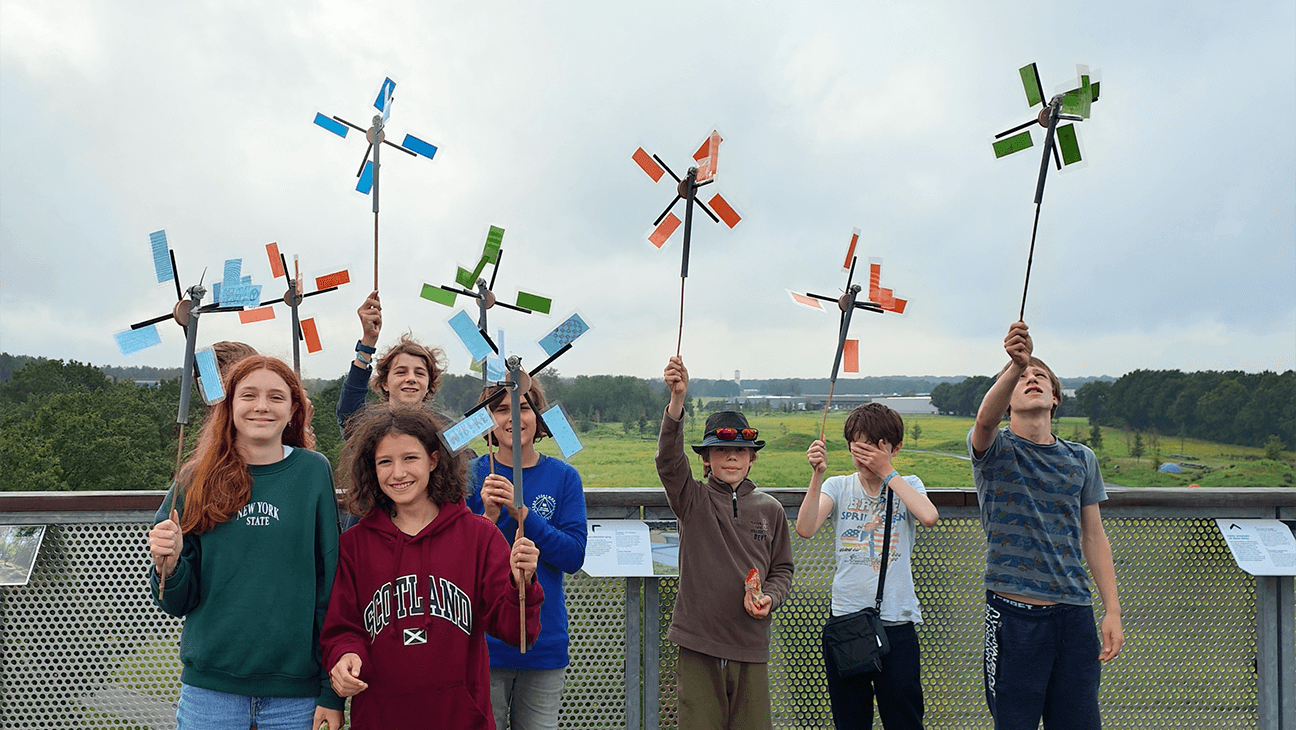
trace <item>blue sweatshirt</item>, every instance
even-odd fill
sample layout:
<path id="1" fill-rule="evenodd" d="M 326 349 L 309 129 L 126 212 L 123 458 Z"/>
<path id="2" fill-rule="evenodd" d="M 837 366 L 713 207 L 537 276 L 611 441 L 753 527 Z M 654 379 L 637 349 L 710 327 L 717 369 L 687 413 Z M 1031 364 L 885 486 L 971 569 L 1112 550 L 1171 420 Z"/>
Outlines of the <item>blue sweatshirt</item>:
<path id="1" fill-rule="evenodd" d="M 587 537 L 586 508 L 580 476 L 574 468 L 560 459 L 542 455 L 538 464 L 523 470 L 523 501 L 530 511 L 524 525 L 524 536 L 534 542 L 540 552 L 537 577 L 544 591 L 545 599 L 541 614 L 541 634 L 524 656 L 515 645 L 506 644 L 491 636 L 487 637 L 491 667 L 515 669 L 555 669 L 569 665 L 568 617 L 563 586 L 565 573 L 576 573 L 583 565 Z M 490 472 L 489 455 L 475 459 L 470 472 L 474 492 L 466 499 L 468 508 L 479 515 L 485 511 L 480 495 L 481 484 Z M 497 525 L 511 545 L 516 535 L 517 522 L 502 508 Z M 514 482 L 512 468 L 496 462 L 494 472 Z"/>

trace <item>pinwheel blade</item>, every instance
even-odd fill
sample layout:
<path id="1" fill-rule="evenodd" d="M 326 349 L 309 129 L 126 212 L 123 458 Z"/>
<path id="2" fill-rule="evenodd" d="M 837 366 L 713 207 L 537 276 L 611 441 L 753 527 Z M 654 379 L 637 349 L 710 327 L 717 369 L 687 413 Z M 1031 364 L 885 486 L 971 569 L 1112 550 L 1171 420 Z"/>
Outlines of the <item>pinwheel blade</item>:
<path id="1" fill-rule="evenodd" d="M 1033 146 L 1033 142 L 1029 129 L 1016 135 L 999 140 L 992 140 L 992 147 L 997 159 L 1029 148 Z"/>
<path id="2" fill-rule="evenodd" d="M 521 291 L 519 291 L 516 300 L 516 306 L 523 309 L 544 314 L 549 314 L 551 309 L 552 299 Z"/>
<path id="3" fill-rule="evenodd" d="M 1059 126 L 1056 130 L 1056 143 L 1061 155 L 1062 166 L 1068 166 L 1082 161 L 1082 156 L 1074 123 Z"/>
<path id="4" fill-rule="evenodd" d="M 437 147 L 407 133 L 404 139 L 400 145 L 418 155 L 422 156 L 428 159 L 433 159 L 437 151 Z"/>
<path id="5" fill-rule="evenodd" d="M 313 123 L 335 134 L 340 137 L 345 138 L 349 130 L 347 126 L 329 117 L 327 117 L 321 113 L 317 113 Z"/>
<path id="6" fill-rule="evenodd" d="M 658 182 L 665 173 L 663 167 L 656 162 L 650 154 L 641 147 L 633 154 L 632 158 L 641 168 L 654 182 Z"/>
<path id="7" fill-rule="evenodd" d="M 742 219 L 739 213 L 719 194 L 715 194 L 707 203 L 727 226 L 732 230 Z"/>
<path id="8" fill-rule="evenodd" d="M 150 234 L 150 245 L 158 284 L 175 280 L 175 274 L 170 255 L 166 235 L 164 229 Z"/>
<path id="9" fill-rule="evenodd" d="M 1032 63 L 1019 69 L 1019 74 L 1022 81 L 1028 105 L 1032 107 L 1038 104 L 1044 103 L 1045 98 L 1036 63 Z"/>

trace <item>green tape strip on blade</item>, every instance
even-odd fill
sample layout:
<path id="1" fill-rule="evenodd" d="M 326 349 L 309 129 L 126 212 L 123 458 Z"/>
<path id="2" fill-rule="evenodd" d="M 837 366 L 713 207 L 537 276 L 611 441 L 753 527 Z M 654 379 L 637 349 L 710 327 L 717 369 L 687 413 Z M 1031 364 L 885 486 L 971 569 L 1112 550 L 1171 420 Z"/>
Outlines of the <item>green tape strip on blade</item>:
<path id="1" fill-rule="evenodd" d="M 446 306 L 453 307 L 456 299 L 456 293 L 428 284 L 424 284 L 420 296 L 423 298 Z"/>
<path id="2" fill-rule="evenodd" d="M 1028 106 L 1032 106 L 1043 103 L 1043 99 L 1040 91 L 1041 87 L 1038 76 L 1036 64 L 1032 63 L 1019 69 L 1019 73 L 1025 90 Z"/>
<path id="3" fill-rule="evenodd" d="M 536 312 L 544 314 L 550 314 L 551 303 L 551 299 L 528 293 L 519 291 L 517 295 L 516 306 Z"/>
<path id="4" fill-rule="evenodd" d="M 483 261 L 493 264 L 498 264 L 498 255 L 502 244 L 502 240 L 504 233 L 504 229 L 494 226 L 490 226 L 483 253 Z"/>
<path id="5" fill-rule="evenodd" d="M 1056 130 L 1056 138 L 1062 161 L 1065 166 L 1081 161 L 1081 155 L 1074 123 L 1059 126 Z"/>
<path id="6" fill-rule="evenodd" d="M 477 275 L 473 272 L 458 266 L 455 279 L 456 283 L 466 289 L 472 289 L 475 285 Z"/>
<path id="7" fill-rule="evenodd" d="M 994 142 L 992 146 L 994 150 L 996 158 L 1001 158 L 1010 154 L 1029 148 L 1033 146 L 1033 142 L 1029 131 L 1025 131 L 1016 135 Z"/>

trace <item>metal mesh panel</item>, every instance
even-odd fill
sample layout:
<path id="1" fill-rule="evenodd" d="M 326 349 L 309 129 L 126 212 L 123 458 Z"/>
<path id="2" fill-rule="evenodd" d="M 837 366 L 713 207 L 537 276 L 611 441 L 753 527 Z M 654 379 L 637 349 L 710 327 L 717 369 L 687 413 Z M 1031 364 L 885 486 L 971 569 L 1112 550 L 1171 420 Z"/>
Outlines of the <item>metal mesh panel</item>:
<path id="1" fill-rule="evenodd" d="M 1104 667 L 1100 698 L 1105 728 L 1185 727 L 1250 728 L 1256 725 L 1254 580 L 1236 567 L 1212 520 L 1108 519 L 1103 521 L 1113 546 L 1127 641 L 1118 659 Z M 991 728 L 993 724 L 985 707 L 981 672 L 984 605 L 984 537 L 978 520 L 946 519 L 933 527 L 919 529 L 914 558 L 915 583 L 925 622 L 917 628 L 922 650 L 922 678 L 928 728 Z M 811 540 L 792 538 L 796 572 L 790 598 L 774 616 L 769 673 L 774 726 L 781 728 L 832 728 L 832 722 L 820 647 L 820 629 L 828 616 L 833 563 L 830 531 L 822 530 Z M 675 709 L 674 644 L 664 639 L 661 646 L 661 728 L 679 727 Z M 678 580 L 661 580 L 661 635 L 668 629 Z M 1096 601 L 1095 616 L 1102 616 L 1101 602 Z"/>
<path id="2" fill-rule="evenodd" d="M 152 605 L 145 584 L 147 525 L 115 524 L 54 525 L 48 532 L 28 585 L 3 589 L 2 624 L 3 693 L 0 697 L 0 726 L 7 728 L 80 728 L 135 727 L 174 728 L 174 704 L 179 694 L 179 665 L 177 654 L 181 622 L 166 615 Z"/>
<path id="3" fill-rule="evenodd" d="M 0 588 L 0 728 L 173 728 L 179 669 L 176 653 L 181 623 L 157 611 L 146 594 L 144 576 L 147 563 L 145 524 L 60 524 L 48 532 L 29 586 Z M 1109 518 L 1104 521 L 1114 550 L 1128 640 L 1120 657 L 1104 668 L 1101 696 L 1105 728 L 1177 727 L 1248 728 L 1257 724 L 1255 581 L 1236 567 L 1212 520 Z M 983 537 L 977 520 L 949 519 L 920 531 L 914 559 L 916 585 L 926 621 L 919 629 L 928 728 L 990 728 L 981 687 Z M 770 679 L 776 728 L 828 728 L 831 724 L 817 636 L 827 614 L 832 573 L 831 541 L 825 531 L 811 541 L 794 538 L 795 578 L 791 599 L 774 615 Z M 567 580 L 572 646 L 560 725 L 565 728 L 609 728 L 625 726 L 624 581 L 579 576 Z M 656 579 L 661 599 L 660 631 L 660 727 L 678 727 L 675 703 L 675 646 L 666 640 L 678 579 Z"/>
<path id="4" fill-rule="evenodd" d="M 592 578 L 581 573 L 567 577 L 565 585 L 569 615 L 570 657 L 571 662 L 567 672 L 560 713 L 559 728 L 617 728 L 625 726 L 626 673 L 625 618 L 625 585 L 622 579 Z"/>

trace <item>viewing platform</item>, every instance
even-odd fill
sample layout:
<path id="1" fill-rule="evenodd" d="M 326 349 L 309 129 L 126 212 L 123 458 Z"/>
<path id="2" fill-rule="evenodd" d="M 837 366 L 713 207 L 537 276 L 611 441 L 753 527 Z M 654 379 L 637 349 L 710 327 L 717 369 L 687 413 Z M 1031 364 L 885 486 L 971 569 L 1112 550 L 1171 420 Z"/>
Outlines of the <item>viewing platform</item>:
<path id="1" fill-rule="evenodd" d="M 1101 511 L 1114 554 L 1127 642 L 1117 659 L 1104 666 L 1100 695 L 1104 728 L 1290 728 L 1296 726 L 1296 662 L 1293 658 L 1296 588 L 1291 577 L 1253 577 L 1237 567 L 1214 520 L 1221 517 L 1296 520 L 1296 489 L 1111 489 Z M 174 728 L 179 684 L 178 646 L 181 622 L 157 610 L 148 595 L 146 534 L 163 492 L 0 493 L 0 525 L 49 525 L 28 586 L 0 588 L 0 728 Z M 581 573 L 567 578 L 572 660 L 560 714 L 560 728 L 676 728 L 674 644 L 666 640 L 678 578 L 593 578 Z M 973 490 L 934 490 L 928 493 L 942 514 L 937 526 L 919 529 L 912 568 L 924 621 L 918 628 L 928 729 L 991 728 L 981 681 L 984 543 Z M 822 530 L 811 541 L 792 537 L 796 569 L 791 596 L 772 617 L 770 681 L 775 728 L 832 728 L 819 644 L 834 566 L 830 531 Z M 585 489 L 590 519 L 639 519 L 664 528 L 675 523 L 663 490 Z M 793 520 L 805 489 L 770 489 Z M 1095 616 L 1103 610 L 1095 595 Z"/>

